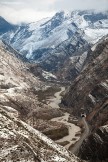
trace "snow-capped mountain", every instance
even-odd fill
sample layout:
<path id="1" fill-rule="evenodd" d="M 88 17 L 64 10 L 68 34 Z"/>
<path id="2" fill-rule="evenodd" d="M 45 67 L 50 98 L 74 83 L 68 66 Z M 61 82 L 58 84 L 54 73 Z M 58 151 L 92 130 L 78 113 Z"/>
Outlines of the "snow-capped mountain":
<path id="1" fill-rule="evenodd" d="M 9 32 L 1 36 L 4 40 L 7 35 L 9 39 L 8 42 L 14 47 L 18 50 L 23 53 L 27 52 L 26 57 L 30 59 L 34 58 L 34 56 L 36 52 L 40 55 L 45 52 L 45 50 L 57 48 L 56 47 L 73 36 L 76 32 L 80 32 L 81 35 L 82 33 L 82 38 L 91 43 L 95 43 L 96 42 L 103 36 L 107 34 L 108 34 L 108 13 L 103 13 L 105 14 L 99 13 L 95 13 L 91 11 L 87 11 L 83 12 L 79 11 L 74 11 L 76 12 L 67 13 L 63 12 L 57 13 L 51 18 L 47 18 L 37 22 L 35 22 L 17 27 L 16 31 L 13 31 L 11 27 Z M 36 60 L 36 61 L 39 57 L 38 55 Z M 40 54 L 39 52 L 40 49 Z"/>
<path id="2" fill-rule="evenodd" d="M 0 16 L 0 35 L 6 33 L 4 32 L 12 31 L 10 30 L 15 31 L 13 30 L 17 29 L 17 26 L 9 23 L 3 18 Z"/>
<path id="3" fill-rule="evenodd" d="M 86 59 L 84 52 L 85 52 L 89 49 L 90 45 L 94 44 L 100 39 L 107 34 L 108 34 L 108 12 L 100 13 L 98 13 L 94 11 L 74 11 L 68 13 L 64 12 L 60 12 L 55 14 L 52 18 L 47 18 L 40 21 L 22 25 L 18 26 L 17 27 L 17 28 L 13 30 L 11 29 L 3 34 L 2 33 L 0 37 L 10 44 L 13 47 L 21 53 L 28 59 L 31 61 L 35 61 L 35 62 L 40 64 L 42 68 L 46 71 L 49 71 L 54 73 L 58 73 L 60 68 L 64 68 L 64 64 L 65 64 L 69 61 L 69 65 L 72 59 L 71 63 L 76 61 L 72 61 L 79 57 L 83 58 L 82 65 L 81 63 L 80 69 L 82 69 L 84 63 Z M 80 70 L 77 70 L 79 71 L 75 73 L 78 73 Z"/>

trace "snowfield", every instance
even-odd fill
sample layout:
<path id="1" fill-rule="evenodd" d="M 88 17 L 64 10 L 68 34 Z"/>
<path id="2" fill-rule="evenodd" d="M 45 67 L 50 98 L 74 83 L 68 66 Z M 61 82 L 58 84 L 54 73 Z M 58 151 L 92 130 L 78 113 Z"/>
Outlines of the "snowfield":
<path id="1" fill-rule="evenodd" d="M 104 36 L 108 34 L 108 28 L 104 29 L 91 29 L 89 28 L 85 30 L 85 34 L 84 38 L 89 42 L 93 44 L 97 43 L 99 40 L 100 39 Z"/>

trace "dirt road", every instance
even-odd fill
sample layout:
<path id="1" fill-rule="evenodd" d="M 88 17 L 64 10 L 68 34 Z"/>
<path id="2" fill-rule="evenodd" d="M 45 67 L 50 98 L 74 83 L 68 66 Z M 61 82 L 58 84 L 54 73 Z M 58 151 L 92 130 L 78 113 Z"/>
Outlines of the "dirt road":
<path id="1" fill-rule="evenodd" d="M 75 144 L 76 145 L 69 150 L 76 155 L 77 155 L 80 147 L 85 139 L 86 139 L 90 132 L 89 127 L 86 121 L 85 117 L 82 118 L 82 119 L 84 126 L 85 130 L 78 142 Z"/>

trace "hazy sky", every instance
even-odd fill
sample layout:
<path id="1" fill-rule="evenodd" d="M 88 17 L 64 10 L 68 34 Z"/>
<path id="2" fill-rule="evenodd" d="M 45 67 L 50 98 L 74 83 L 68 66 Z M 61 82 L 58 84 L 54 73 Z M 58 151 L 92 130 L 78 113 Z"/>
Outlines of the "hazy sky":
<path id="1" fill-rule="evenodd" d="M 104 10 L 108 10 L 108 0 L 0 0 L 0 16 L 2 16 L 8 20 L 9 21 L 13 23 L 29 22 L 36 21 L 45 17 L 50 17 L 55 14 L 54 13 L 59 11 L 62 10 L 70 11 L 79 9 L 83 10 L 84 9 L 89 9 Z"/>

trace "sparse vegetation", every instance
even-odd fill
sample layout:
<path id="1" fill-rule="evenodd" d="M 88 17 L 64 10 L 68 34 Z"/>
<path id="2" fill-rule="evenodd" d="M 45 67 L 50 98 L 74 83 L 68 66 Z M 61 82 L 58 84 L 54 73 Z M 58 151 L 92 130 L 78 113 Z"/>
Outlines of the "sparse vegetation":
<path id="1" fill-rule="evenodd" d="M 39 101 L 45 103 L 46 103 L 46 100 L 52 96 L 54 96 L 55 93 L 61 90 L 60 89 L 60 88 L 56 86 L 55 87 L 51 86 L 53 87 L 48 87 L 46 90 L 42 91 L 43 90 L 35 91 L 34 90 L 35 95 L 37 95 Z"/>

